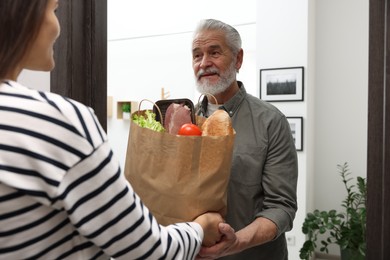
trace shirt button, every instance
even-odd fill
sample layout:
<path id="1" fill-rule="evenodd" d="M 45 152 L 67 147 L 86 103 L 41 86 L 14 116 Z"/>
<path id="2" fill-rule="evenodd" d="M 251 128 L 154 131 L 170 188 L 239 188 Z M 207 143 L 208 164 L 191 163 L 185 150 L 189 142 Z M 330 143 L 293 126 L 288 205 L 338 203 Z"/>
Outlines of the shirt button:
<path id="1" fill-rule="evenodd" d="M 233 111 L 229 111 L 229 115 L 232 116 L 233 116 Z"/>

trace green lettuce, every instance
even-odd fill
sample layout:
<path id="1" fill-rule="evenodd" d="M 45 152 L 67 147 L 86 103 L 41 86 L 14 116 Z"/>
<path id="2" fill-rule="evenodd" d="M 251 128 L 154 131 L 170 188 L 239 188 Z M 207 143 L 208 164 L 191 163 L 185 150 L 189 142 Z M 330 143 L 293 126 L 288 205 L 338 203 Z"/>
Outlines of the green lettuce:
<path id="1" fill-rule="evenodd" d="M 133 122 L 137 124 L 141 127 L 146 128 L 159 132 L 165 132 L 165 129 L 159 121 L 156 121 L 155 117 L 156 117 L 155 113 L 152 112 L 148 110 L 145 111 L 145 116 L 136 114 L 134 114 L 133 118 Z"/>

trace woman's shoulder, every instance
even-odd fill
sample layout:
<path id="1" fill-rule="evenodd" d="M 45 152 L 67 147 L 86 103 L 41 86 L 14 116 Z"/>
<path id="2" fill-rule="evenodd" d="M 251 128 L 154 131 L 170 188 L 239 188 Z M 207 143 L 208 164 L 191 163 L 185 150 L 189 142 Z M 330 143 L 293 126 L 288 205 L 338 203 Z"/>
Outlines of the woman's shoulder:
<path id="1" fill-rule="evenodd" d="M 53 92 L 37 90 L 26 86 L 16 82 L 10 82 L 10 84 L 15 90 L 15 92 L 26 99 L 30 99 L 31 101 L 30 105 L 31 105 L 30 109 L 38 109 L 44 107 L 44 111 L 49 114 L 53 113 L 55 114 L 59 112 L 62 116 L 66 117 L 75 113 L 82 113 L 79 115 L 94 113 L 93 109 L 75 100 Z"/>
<path id="2" fill-rule="evenodd" d="M 83 136 L 91 136 L 93 140 L 96 138 L 101 141 L 107 138 L 92 108 L 87 106 L 76 100 L 54 93 L 45 91 L 41 91 L 30 88 L 16 82 L 8 82 L 9 88 L 6 89 L 9 95 L 8 102 L 19 109 L 36 116 L 66 126 L 67 124 L 67 128 L 73 128 Z"/>

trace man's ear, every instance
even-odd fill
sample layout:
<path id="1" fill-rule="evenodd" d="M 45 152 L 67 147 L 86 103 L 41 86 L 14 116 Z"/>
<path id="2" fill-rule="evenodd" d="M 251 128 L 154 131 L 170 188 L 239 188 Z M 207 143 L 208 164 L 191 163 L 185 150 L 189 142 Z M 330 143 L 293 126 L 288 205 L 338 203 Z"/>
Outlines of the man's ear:
<path id="1" fill-rule="evenodd" d="M 241 68 L 243 60 L 243 50 L 242 47 L 238 53 L 236 58 L 237 58 L 235 67 L 237 72 L 239 72 L 240 67 Z"/>

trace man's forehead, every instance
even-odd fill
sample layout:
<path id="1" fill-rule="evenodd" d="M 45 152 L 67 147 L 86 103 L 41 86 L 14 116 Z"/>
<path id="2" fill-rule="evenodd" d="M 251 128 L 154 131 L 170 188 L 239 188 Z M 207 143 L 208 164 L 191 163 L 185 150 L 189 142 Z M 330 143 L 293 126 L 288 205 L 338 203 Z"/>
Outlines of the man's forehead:
<path id="1" fill-rule="evenodd" d="M 202 31 L 196 34 L 192 43 L 193 49 L 202 47 L 211 48 L 221 47 L 221 46 L 225 45 L 225 36 L 222 32 L 213 30 L 215 31 Z"/>

